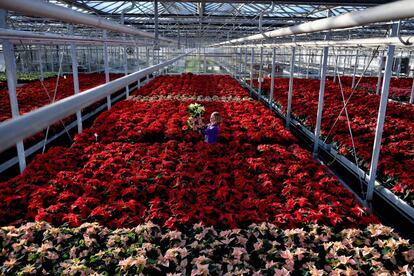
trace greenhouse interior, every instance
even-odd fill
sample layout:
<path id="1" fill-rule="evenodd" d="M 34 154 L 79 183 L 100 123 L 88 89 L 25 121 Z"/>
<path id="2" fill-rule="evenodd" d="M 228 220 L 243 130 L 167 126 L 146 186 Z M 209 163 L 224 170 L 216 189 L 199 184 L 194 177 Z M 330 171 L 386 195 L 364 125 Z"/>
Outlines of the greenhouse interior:
<path id="1" fill-rule="evenodd" d="M 413 275 L 414 266 L 414 0 L 243 1 L 215 0 L 210 1 L 0 0 L 0 275 Z"/>

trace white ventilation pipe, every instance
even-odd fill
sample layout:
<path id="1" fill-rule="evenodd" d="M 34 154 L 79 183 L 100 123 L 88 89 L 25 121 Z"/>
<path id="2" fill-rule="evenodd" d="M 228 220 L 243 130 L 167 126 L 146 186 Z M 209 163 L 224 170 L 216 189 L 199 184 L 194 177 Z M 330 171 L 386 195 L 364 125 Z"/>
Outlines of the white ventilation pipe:
<path id="1" fill-rule="evenodd" d="M 286 27 L 271 31 L 246 37 L 231 40 L 212 45 L 213 46 L 222 46 L 230 44 L 245 42 L 289 35 L 296 35 L 324 31 L 349 28 L 354 27 L 361 26 L 373 23 L 404 19 L 414 17 L 414 0 L 402 0 L 377 6 L 360 11 L 356 11 L 332 17 L 322 19 L 293 26 Z"/>
<path id="2" fill-rule="evenodd" d="M 413 47 L 414 37 L 404 36 L 400 38 L 396 37 L 381 37 L 361 39 L 340 40 L 314 41 L 297 42 L 275 43 L 268 43 L 260 44 L 262 43 L 228 46 L 223 46 L 231 48 L 236 47 L 244 47 L 249 48 L 254 47 L 258 48 L 259 47 L 269 48 L 280 47 L 293 47 L 297 46 L 316 47 L 341 46 L 354 47 L 372 47 L 380 45 L 388 46 L 389 45 L 395 45 L 400 46 Z"/>

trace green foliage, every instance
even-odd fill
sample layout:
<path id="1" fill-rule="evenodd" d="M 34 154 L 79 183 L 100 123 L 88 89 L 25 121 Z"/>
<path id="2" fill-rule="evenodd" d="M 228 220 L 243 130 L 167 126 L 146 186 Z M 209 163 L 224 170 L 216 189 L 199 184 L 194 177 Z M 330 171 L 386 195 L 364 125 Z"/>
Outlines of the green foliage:
<path id="1" fill-rule="evenodd" d="M 41 79 L 40 78 L 40 73 L 36 72 L 27 73 L 17 72 L 17 81 L 20 82 L 30 82 Z M 52 72 L 44 72 L 44 78 L 47 79 L 45 78 L 55 77 L 56 75 L 56 73 Z M 2 82 L 6 82 L 7 80 L 7 78 L 5 72 L 0 72 L 0 81 Z"/>

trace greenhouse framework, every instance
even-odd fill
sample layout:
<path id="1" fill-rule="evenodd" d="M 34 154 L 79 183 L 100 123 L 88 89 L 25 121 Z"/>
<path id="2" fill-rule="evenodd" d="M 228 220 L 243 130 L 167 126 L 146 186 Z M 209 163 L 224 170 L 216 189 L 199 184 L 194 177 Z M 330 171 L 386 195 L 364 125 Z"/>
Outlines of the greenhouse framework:
<path id="1" fill-rule="evenodd" d="M 49 274 L 88 275 L 412 275 L 414 266 L 414 0 L 242 1 L 216 0 L 212 1 L 0 0 L 0 275 Z"/>

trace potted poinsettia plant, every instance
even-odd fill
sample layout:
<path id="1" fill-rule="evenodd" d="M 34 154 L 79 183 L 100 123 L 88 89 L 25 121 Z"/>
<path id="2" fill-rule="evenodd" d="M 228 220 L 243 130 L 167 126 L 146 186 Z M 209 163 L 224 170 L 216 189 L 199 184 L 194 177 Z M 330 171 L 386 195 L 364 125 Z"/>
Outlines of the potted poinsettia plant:
<path id="1" fill-rule="evenodd" d="M 188 129 L 196 131 L 201 129 L 204 125 L 203 120 L 202 122 L 202 117 L 205 111 L 205 107 L 200 104 L 196 103 L 192 103 L 187 108 L 189 115 L 187 122 L 187 125 Z"/>

